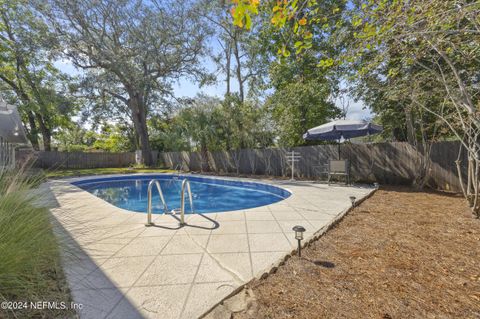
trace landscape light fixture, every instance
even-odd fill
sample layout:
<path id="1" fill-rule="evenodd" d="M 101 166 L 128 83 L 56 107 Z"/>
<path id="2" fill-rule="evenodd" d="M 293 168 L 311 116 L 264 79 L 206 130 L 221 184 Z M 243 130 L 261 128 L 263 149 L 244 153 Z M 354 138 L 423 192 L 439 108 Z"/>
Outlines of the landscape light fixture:
<path id="1" fill-rule="evenodd" d="M 355 196 L 351 196 L 349 197 L 353 208 L 354 206 L 355 208 L 356 198 Z"/>
<path id="2" fill-rule="evenodd" d="M 295 239 L 297 239 L 298 243 L 298 256 L 301 257 L 301 242 L 303 239 L 303 234 L 306 230 L 303 226 L 297 225 L 293 227 L 292 230 L 295 231 Z"/>

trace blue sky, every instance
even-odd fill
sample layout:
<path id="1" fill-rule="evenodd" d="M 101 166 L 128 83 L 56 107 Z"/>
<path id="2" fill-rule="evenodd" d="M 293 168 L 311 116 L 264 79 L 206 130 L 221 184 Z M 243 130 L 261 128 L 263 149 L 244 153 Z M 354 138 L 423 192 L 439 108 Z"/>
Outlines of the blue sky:
<path id="1" fill-rule="evenodd" d="M 193 97 L 200 93 L 203 93 L 207 95 L 221 97 L 225 94 L 226 88 L 225 82 L 223 82 L 220 75 L 219 80 L 216 84 L 205 86 L 200 88 L 198 84 L 192 81 L 187 78 L 183 78 L 174 84 L 174 93 L 176 97 Z M 364 105 L 362 101 L 355 102 L 347 97 L 345 99 L 349 105 L 347 116 L 347 119 L 370 119 L 372 115 L 369 109 L 363 109 Z M 64 72 L 73 75 L 77 75 L 81 73 L 81 71 L 75 68 L 69 60 L 60 60 L 55 63 L 55 66 Z M 216 69 L 212 61 L 205 61 L 206 68 L 212 72 Z M 231 81 L 231 87 L 232 91 L 238 90 L 238 85 L 236 85 L 235 81 Z M 341 105 L 340 101 L 336 101 L 337 105 Z"/>

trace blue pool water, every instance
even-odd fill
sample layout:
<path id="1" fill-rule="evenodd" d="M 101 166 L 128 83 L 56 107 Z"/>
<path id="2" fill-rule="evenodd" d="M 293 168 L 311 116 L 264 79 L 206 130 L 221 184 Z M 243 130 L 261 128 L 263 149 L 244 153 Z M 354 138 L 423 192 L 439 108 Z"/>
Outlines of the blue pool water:
<path id="1" fill-rule="evenodd" d="M 284 189 L 270 185 L 260 183 L 208 178 L 196 176 L 181 176 L 168 174 L 160 175 L 120 176 L 105 178 L 88 179 L 71 183 L 118 207 L 132 211 L 145 213 L 147 209 L 147 190 L 149 181 L 156 178 L 160 183 L 169 210 L 180 208 L 180 201 L 181 183 L 186 177 L 190 182 L 193 198 L 194 213 L 201 213 L 220 212 L 252 208 L 271 204 L 287 198 L 291 193 Z M 163 208 L 156 187 L 152 187 L 152 213 L 163 213 Z M 185 205 L 185 213 L 192 213 L 187 195 Z"/>

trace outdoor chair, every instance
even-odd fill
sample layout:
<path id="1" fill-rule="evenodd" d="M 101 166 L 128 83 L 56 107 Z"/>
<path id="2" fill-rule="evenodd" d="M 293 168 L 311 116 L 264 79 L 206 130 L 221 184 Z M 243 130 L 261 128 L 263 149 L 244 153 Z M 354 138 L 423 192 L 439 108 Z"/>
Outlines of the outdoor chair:
<path id="1" fill-rule="evenodd" d="M 346 184 L 350 184 L 350 179 L 349 164 L 348 160 L 329 160 L 327 169 L 328 177 L 328 184 L 330 184 L 331 178 L 333 176 L 337 175 L 341 176 L 345 176 L 345 180 Z"/>

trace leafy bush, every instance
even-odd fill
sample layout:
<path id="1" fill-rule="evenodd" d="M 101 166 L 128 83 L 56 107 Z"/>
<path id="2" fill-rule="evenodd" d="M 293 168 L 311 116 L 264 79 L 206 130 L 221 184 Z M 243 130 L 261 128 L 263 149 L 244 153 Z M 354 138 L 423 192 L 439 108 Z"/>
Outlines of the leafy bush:
<path id="1" fill-rule="evenodd" d="M 70 300 L 59 257 L 59 246 L 53 232 L 48 209 L 37 204 L 37 199 L 41 198 L 43 194 L 36 188 L 42 180 L 35 176 L 28 175 L 22 170 L 18 172 L 0 171 L 0 301 L 24 301 L 28 302 L 49 301 L 67 302 Z M 37 318 L 68 317 L 68 312 L 56 310 L 39 310 L 7 311 L 0 308 L 0 318 L 12 316 L 16 318 L 33 317 Z"/>
<path id="2" fill-rule="evenodd" d="M 69 144 L 65 150 L 68 152 L 83 152 L 88 151 L 88 146 L 84 145 L 72 144 L 70 146 Z"/>

